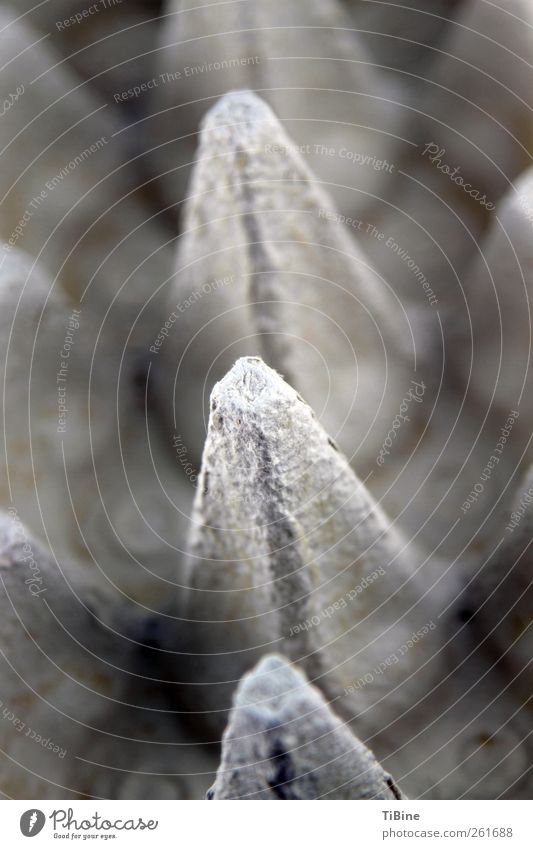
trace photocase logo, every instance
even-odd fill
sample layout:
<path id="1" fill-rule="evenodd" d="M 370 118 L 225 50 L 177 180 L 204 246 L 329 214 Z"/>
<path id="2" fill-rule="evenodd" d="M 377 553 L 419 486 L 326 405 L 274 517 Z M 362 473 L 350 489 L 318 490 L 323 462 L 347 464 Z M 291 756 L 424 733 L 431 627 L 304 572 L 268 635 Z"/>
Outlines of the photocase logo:
<path id="1" fill-rule="evenodd" d="M 21 815 L 20 824 L 20 828 L 23 835 L 27 837 L 33 837 L 40 833 L 44 826 L 46 821 L 45 813 L 37 809 L 30 809 Z"/>

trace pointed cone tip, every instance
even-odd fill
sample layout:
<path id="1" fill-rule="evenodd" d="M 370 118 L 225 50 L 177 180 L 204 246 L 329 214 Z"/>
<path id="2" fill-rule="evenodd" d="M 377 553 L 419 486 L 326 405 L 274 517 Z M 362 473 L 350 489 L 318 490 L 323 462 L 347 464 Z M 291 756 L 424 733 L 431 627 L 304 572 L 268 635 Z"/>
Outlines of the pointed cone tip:
<path id="1" fill-rule="evenodd" d="M 258 122 L 268 121 L 277 123 L 274 113 L 265 101 L 251 91 L 246 89 L 231 91 L 222 96 L 207 112 L 202 122 L 202 130 L 211 130 L 221 127 L 246 124 L 252 126 Z M 236 130 L 242 131 L 242 126 Z"/>
<path id="2" fill-rule="evenodd" d="M 259 704 L 266 708 L 279 710 L 286 698 L 291 699 L 296 691 L 305 690 L 310 695 L 312 691 L 308 689 L 309 685 L 303 673 L 292 665 L 287 659 L 280 655 L 266 655 L 243 678 L 236 694 L 235 705 L 240 707 L 253 706 Z"/>
<path id="3" fill-rule="evenodd" d="M 261 357 L 243 357 L 238 360 L 226 375 L 214 386 L 211 396 L 212 405 L 216 408 L 220 403 L 229 402 L 234 406 L 244 409 L 264 404 L 270 405 L 274 397 L 284 396 L 287 400 L 295 400 L 297 396 L 296 392 L 283 379 L 277 372 L 265 364 Z"/>
<path id="4" fill-rule="evenodd" d="M 294 672 L 294 669 L 292 665 L 287 659 L 280 655 L 272 654 L 263 657 L 249 673 L 249 677 L 275 673 L 280 671 L 289 672 Z"/>

